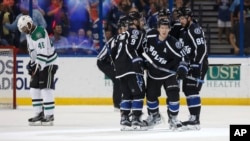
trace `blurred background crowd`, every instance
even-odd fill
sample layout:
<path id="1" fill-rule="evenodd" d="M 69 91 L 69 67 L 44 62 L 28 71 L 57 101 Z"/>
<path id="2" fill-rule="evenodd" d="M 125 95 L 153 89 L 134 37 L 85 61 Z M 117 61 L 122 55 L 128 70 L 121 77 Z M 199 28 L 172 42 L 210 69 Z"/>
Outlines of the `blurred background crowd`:
<path id="1" fill-rule="evenodd" d="M 125 15 L 132 10 L 137 10 L 144 15 L 147 28 L 154 28 L 156 23 L 159 10 L 169 8 L 169 0 L 30 0 L 7 0 L 0 0 L 1 4 L 0 5 L 0 46 L 15 46 L 18 50 L 18 54 L 27 54 L 25 36 L 19 32 L 16 25 L 19 17 L 26 14 L 32 15 L 35 24 L 46 28 L 60 56 L 61 55 L 97 55 L 106 41 L 116 34 L 117 28 L 117 23 L 120 16 Z M 240 0 L 171 0 L 173 7 L 170 11 L 182 6 L 191 7 L 200 24 L 204 27 L 207 37 L 210 54 L 239 54 L 239 27 L 238 23 L 239 19 L 240 4 Z M 250 0 L 244 0 L 244 14 L 246 19 L 250 18 Z M 245 28 L 244 32 L 245 38 L 250 35 L 250 25 L 249 20 L 244 20 Z M 244 39 L 244 48 L 250 48 L 250 40 Z"/>

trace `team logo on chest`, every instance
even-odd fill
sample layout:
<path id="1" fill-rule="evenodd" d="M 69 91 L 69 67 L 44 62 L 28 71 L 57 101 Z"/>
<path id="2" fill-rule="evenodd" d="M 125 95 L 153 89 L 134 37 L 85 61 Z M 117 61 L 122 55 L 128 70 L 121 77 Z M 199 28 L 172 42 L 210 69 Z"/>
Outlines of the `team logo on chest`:
<path id="1" fill-rule="evenodd" d="M 42 37 L 42 35 L 39 31 L 36 35 L 36 36 L 38 39 Z"/>

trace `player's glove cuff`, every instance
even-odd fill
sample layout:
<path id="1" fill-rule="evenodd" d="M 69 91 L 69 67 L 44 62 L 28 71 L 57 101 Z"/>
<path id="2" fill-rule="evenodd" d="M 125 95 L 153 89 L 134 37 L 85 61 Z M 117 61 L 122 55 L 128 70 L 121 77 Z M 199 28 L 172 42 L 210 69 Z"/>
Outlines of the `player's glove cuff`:
<path id="1" fill-rule="evenodd" d="M 140 61 L 141 63 L 143 60 L 143 59 L 139 57 L 135 58 L 132 60 L 132 63 L 135 63 Z"/>
<path id="2" fill-rule="evenodd" d="M 132 66 L 133 68 L 132 67 L 133 71 L 134 71 L 138 73 L 142 73 L 143 71 L 143 59 L 138 57 L 138 58 L 133 59 L 132 62 Z"/>
<path id="3" fill-rule="evenodd" d="M 34 71 L 36 66 L 35 62 L 33 62 L 29 61 L 29 62 L 26 66 L 26 68 L 28 72 L 29 75 L 32 75 L 33 71 Z"/>
<path id="4" fill-rule="evenodd" d="M 201 64 L 190 64 L 190 68 L 192 76 L 196 77 L 200 77 L 201 75 Z"/>
<path id="5" fill-rule="evenodd" d="M 180 62 L 176 72 L 176 78 L 179 79 L 185 79 L 188 73 L 188 63 L 183 61 L 181 62 Z"/>

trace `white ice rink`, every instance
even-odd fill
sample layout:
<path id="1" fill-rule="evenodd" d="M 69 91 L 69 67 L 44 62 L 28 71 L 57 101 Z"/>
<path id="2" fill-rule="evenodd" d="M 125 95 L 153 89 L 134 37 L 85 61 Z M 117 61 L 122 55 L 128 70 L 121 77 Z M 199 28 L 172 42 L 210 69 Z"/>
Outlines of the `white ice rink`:
<path id="1" fill-rule="evenodd" d="M 151 130 L 145 131 L 120 131 L 120 127 L 119 123 L 120 119 L 120 112 L 114 112 L 113 106 L 57 106 L 55 110 L 55 119 L 54 126 L 50 127 L 38 126 L 34 127 L 28 126 L 27 119 L 34 115 L 31 106 L 23 106 L 18 108 L 15 110 L 0 110 L 0 141 L 229 141 L 229 124 L 250 124 L 250 106 L 203 106 L 201 114 L 201 130 L 197 131 L 193 131 L 173 132 L 168 129 L 168 124 L 164 123 Z M 188 116 L 187 106 L 181 106 L 179 117 L 180 120 L 186 120 Z M 167 122 L 166 106 L 161 106 L 160 109 L 162 114 Z M 147 113 L 145 109 L 143 113 Z M 146 114 L 142 117 L 145 118 Z"/>

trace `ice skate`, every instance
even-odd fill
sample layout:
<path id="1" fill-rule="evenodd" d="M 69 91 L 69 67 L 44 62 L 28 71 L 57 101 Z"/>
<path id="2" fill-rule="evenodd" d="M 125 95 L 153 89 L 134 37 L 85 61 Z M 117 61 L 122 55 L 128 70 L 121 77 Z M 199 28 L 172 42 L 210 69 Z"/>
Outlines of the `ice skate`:
<path id="1" fill-rule="evenodd" d="M 132 129 L 136 131 L 144 131 L 148 129 L 147 125 L 142 121 L 141 122 L 141 118 L 140 120 L 141 116 L 132 115 L 132 119 L 131 124 Z"/>
<path id="2" fill-rule="evenodd" d="M 41 120 L 42 120 L 44 116 L 43 112 L 41 112 L 36 116 L 28 119 L 28 121 L 30 126 L 41 126 L 42 124 L 41 125 Z"/>
<path id="3" fill-rule="evenodd" d="M 132 130 L 131 126 L 131 122 L 129 118 L 129 115 L 123 115 L 122 114 L 120 123 L 121 127 L 121 131 L 127 131 Z"/>
<path id="4" fill-rule="evenodd" d="M 53 126 L 54 124 L 53 125 L 54 117 L 53 115 L 48 115 L 44 117 L 41 121 L 42 125 L 45 126 Z"/>
<path id="5" fill-rule="evenodd" d="M 181 122 L 181 121 L 178 120 L 176 116 L 170 116 L 168 123 L 169 123 L 169 129 L 170 129 L 174 131 L 182 131 L 183 130 L 182 126 L 183 126 Z"/>
<path id="6" fill-rule="evenodd" d="M 189 120 L 182 122 L 183 126 L 185 130 L 200 130 L 200 122 L 198 118 L 194 115 L 190 115 L 190 116 Z"/>
<path id="7" fill-rule="evenodd" d="M 148 126 L 148 130 L 149 129 L 155 128 L 153 127 L 155 126 L 162 123 L 163 120 L 161 115 L 159 115 L 161 114 L 157 112 L 155 113 L 150 113 L 150 116 L 149 114 L 146 120 L 143 120 L 143 122 Z"/>

